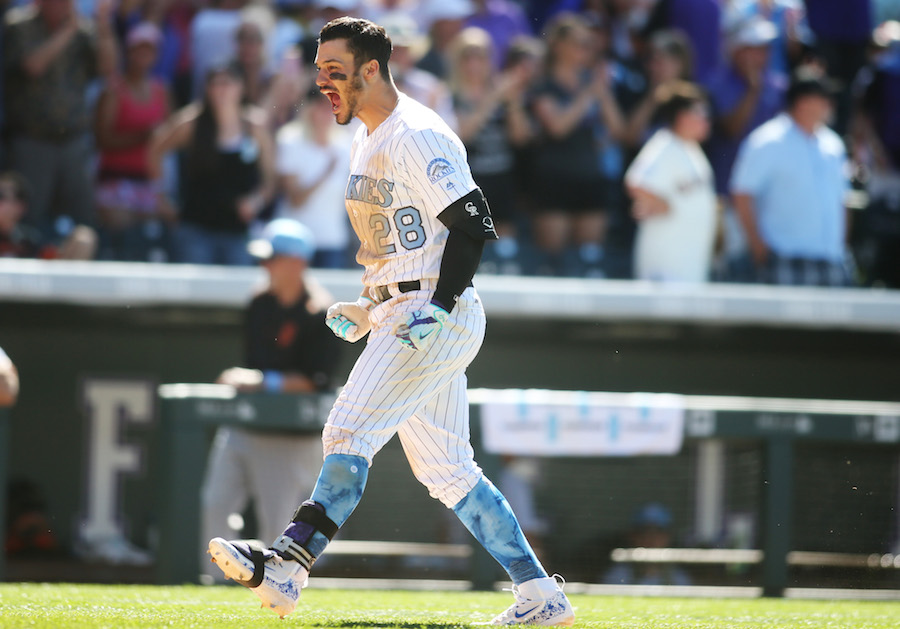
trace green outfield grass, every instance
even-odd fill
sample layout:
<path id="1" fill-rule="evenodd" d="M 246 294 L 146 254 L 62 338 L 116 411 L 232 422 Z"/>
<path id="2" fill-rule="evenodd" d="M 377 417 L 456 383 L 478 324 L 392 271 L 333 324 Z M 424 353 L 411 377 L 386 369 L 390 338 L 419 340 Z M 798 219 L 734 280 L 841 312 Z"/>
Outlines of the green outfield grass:
<path id="1" fill-rule="evenodd" d="M 259 607 L 254 596 L 242 588 L 231 586 L 206 587 L 194 586 L 171 587 L 0 583 L 0 628 L 32 627 L 58 629 L 141 628 L 156 627 L 178 629 L 209 627 L 219 629 L 319 627 L 353 628 L 357 627 L 445 629 L 474 626 L 488 621 L 511 602 L 510 593 L 477 593 L 306 589 L 296 612 L 283 620 Z M 630 628 L 773 629 L 777 628 L 894 629 L 900 626 L 900 602 L 818 601 L 767 599 L 673 599 L 575 595 L 571 598 L 577 614 L 576 627 L 609 628 Z"/>

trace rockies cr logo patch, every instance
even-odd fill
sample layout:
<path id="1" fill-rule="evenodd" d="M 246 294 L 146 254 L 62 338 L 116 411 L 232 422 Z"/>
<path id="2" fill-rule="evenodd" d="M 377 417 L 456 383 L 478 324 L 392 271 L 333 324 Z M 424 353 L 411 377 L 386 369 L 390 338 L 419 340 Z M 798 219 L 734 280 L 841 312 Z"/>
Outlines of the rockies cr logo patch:
<path id="1" fill-rule="evenodd" d="M 451 174 L 455 173 L 455 170 L 448 160 L 441 158 L 436 158 L 430 161 L 426 169 L 426 174 L 431 184 L 433 184 Z"/>

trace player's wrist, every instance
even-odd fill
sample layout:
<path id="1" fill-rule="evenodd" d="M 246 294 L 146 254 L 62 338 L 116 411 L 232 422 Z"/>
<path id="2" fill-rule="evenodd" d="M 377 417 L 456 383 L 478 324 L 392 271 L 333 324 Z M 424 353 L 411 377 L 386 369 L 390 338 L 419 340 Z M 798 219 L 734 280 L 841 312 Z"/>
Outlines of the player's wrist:
<path id="1" fill-rule="evenodd" d="M 430 304 L 438 309 L 443 312 L 443 316 L 448 316 L 451 309 L 444 305 L 444 303 L 436 297 L 432 297 Z"/>
<path id="2" fill-rule="evenodd" d="M 364 295 L 360 295 L 356 302 L 357 306 L 366 311 L 370 311 L 376 304 L 376 302 L 370 298 Z"/>

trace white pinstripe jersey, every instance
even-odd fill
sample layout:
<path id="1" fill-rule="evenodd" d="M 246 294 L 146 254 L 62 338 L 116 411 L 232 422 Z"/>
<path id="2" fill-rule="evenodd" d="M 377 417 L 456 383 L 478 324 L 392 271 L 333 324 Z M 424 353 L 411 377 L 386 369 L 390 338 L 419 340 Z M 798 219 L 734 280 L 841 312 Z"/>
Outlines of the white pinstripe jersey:
<path id="1" fill-rule="evenodd" d="M 404 281 L 439 278 L 441 260 L 449 231 L 437 217 L 447 207 L 476 188 L 467 160 L 465 148 L 461 140 L 435 112 L 401 93 L 395 110 L 370 134 L 363 124 L 357 132 L 352 146 L 350 176 L 345 193 L 346 206 L 351 223 L 361 243 L 356 260 L 365 267 L 362 282 L 368 287 Z"/>

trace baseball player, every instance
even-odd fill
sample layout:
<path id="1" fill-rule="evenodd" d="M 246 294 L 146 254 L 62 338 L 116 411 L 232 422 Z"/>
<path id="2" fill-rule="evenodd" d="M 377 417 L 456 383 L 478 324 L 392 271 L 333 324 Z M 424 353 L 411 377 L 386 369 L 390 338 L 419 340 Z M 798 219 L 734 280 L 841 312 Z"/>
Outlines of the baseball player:
<path id="1" fill-rule="evenodd" d="M 472 178 L 462 142 L 434 112 L 396 90 L 388 66 L 392 44 L 382 28 L 366 20 L 345 17 L 331 21 L 321 29 L 316 60 L 318 87 L 330 100 L 337 123 L 348 124 L 355 116 L 362 122 L 353 144 L 350 175 L 345 196 L 350 220 L 361 242 L 356 260 L 365 267 L 362 293 L 355 303 L 337 303 L 328 310 L 326 322 L 335 334 L 353 343 L 368 334 L 368 340 L 330 414 L 323 433 L 324 463 L 311 499 L 303 503 L 271 549 L 256 548 L 240 540 L 211 539 L 208 550 L 225 575 L 254 590 L 264 604 L 282 616 L 293 611 L 314 562 L 359 502 L 374 455 L 397 432 L 415 476 L 436 498 L 452 509 L 476 538 L 506 570 L 514 585 L 515 603 L 493 620 L 494 624 L 571 625 L 575 614 L 557 579 L 547 575 L 524 536 L 506 500 L 476 465 L 469 439 L 466 369 L 477 353 L 484 337 L 485 314 L 472 282 L 486 240 L 497 238 L 487 203 Z"/>

